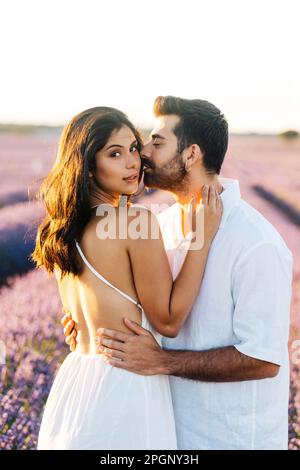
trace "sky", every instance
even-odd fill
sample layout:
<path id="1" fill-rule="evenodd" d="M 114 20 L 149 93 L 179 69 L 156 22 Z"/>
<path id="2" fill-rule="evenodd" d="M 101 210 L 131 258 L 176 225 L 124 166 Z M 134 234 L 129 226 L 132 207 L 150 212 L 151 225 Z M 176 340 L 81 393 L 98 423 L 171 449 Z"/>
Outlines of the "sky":
<path id="1" fill-rule="evenodd" d="M 0 0 L 0 42 L 1 46 L 0 79 L 0 123 L 64 124 L 80 111 L 90 107 L 103 105 L 116 107 L 127 113 L 136 125 L 149 128 L 153 123 L 152 106 L 155 96 L 168 94 L 187 98 L 198 98 L 210 101 L 220 108 L 227 118 L 232 132 L 279 132 L 289 129 L 300 130 L 300 62 L 299 58 L 300 40 L 300 0 L 52 0 Z"/>

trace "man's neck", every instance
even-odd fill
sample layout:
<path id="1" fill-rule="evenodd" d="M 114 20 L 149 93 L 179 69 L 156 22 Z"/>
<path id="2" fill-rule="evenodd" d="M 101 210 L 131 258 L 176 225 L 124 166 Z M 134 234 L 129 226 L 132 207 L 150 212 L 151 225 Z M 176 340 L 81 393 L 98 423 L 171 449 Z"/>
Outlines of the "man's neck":
<path id="1" fill-rule="evenodd" d="M 176 200 L 183 208 L 185 204 L 188 204 L 192 197 L 196 196 L 198 202 L 202 197 L 202 187 L 205 185 L 210 185 L 214 187 L 219 194 L 222 192 L 223 188 L 221 184 L 217 175 L 213 175 L 215 176 L 198 179 L 194 181 L 190 180 L 187 188 L 182 189 L 184 190 L 177 191 L 172 193 Z"/>
<path id="2" fill-rule="evenodd" d="M 196 196 L 196 201 L 199 203 L 202 196 L 202 189 L 204 185 L 208 185 L 213 186 L 216 190 L 219 195 L 222 192 L 223 188 L 221 184 L 217 175 L 216 176 L 203 178 L 192 181 L 192 179 L 189 180 L 188 188 L 186 190 L 173 192 L 173 195 L 181 208 L 181 227 L 184 237 L 186 237 L 188 233 L 184 223 L 184 215 L 185 205 L 189 203 L 192 197 Z"/>

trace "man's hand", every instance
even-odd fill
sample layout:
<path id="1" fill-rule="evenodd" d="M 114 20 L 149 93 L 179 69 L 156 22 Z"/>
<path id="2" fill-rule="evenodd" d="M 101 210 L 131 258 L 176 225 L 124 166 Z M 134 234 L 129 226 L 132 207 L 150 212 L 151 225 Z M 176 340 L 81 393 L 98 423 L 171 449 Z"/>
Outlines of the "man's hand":
<path id="1" fill-rule="evenodd" d="M 104 355 L 105 362 L 113 366 L 124 369 L 142 375 L 153 375 L 162 374 L 165 352 L 160 346 L 152 334 L 147 330 L 143 328 L 136 323 L 125 318 L 124 323 L 134 334 L 121 332 L 114 330 L 101 328 L 97 330 L 96 342 L 97 353 Z"/>
<path id="2" fill-rule="evenodd" d="M 77 335 L 77 331 L 74 320 L 73 321 L 72 316 L 70 312 L 66 312 L 62 319 L 61 320 L 61 324 L 63 325 L 64 329 L 64 334 L 66 338 L 65 341 L 66 343 L 69 347 L 71 352 L 73 352 L 76 348 L 77 343 L 76 339 Z"/>

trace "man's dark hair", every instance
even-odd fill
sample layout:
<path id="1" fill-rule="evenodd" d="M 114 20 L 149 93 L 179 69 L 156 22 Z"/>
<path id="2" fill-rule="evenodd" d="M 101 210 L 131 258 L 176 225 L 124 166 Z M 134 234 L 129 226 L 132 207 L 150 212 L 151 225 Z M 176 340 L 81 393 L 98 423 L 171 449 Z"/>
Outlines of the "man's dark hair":
<path id="1" fill-rule="evenodd" d="M 180 121 L 173 130 L 178 140 L 178 151 L 181 153 L 184 149 L 193 144 L 197 144 L 200 148 L 204 156 L 203 164 L 208 173 L 219 174 L 228 146 L 228 123 L 224 116 L 218 108 L 208 101 L 197 99 L 183 99 L 178 97 L 168 96 L 159 96 L 155 99 L 154 106 L 154 113 L 156 117 L 167 115 L 179 115 Z"/>

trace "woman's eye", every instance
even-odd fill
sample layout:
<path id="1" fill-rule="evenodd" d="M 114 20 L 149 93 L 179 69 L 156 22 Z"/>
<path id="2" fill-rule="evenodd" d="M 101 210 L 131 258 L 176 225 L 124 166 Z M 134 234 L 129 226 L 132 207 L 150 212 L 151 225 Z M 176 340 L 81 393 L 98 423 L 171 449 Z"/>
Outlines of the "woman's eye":
<path id="1" fill-rule="evenodd" d="M 135 152 L 138 151 L 137 147 L 135 146 L 134 145 L 131 149 L 131 151 Z"/>
<path id="2" fill-rule="evenodd" d="M 121 153 L 119 152 L 115 152 L 110 155 L 113 157 L 117 157 L 121 155 Z"/>

